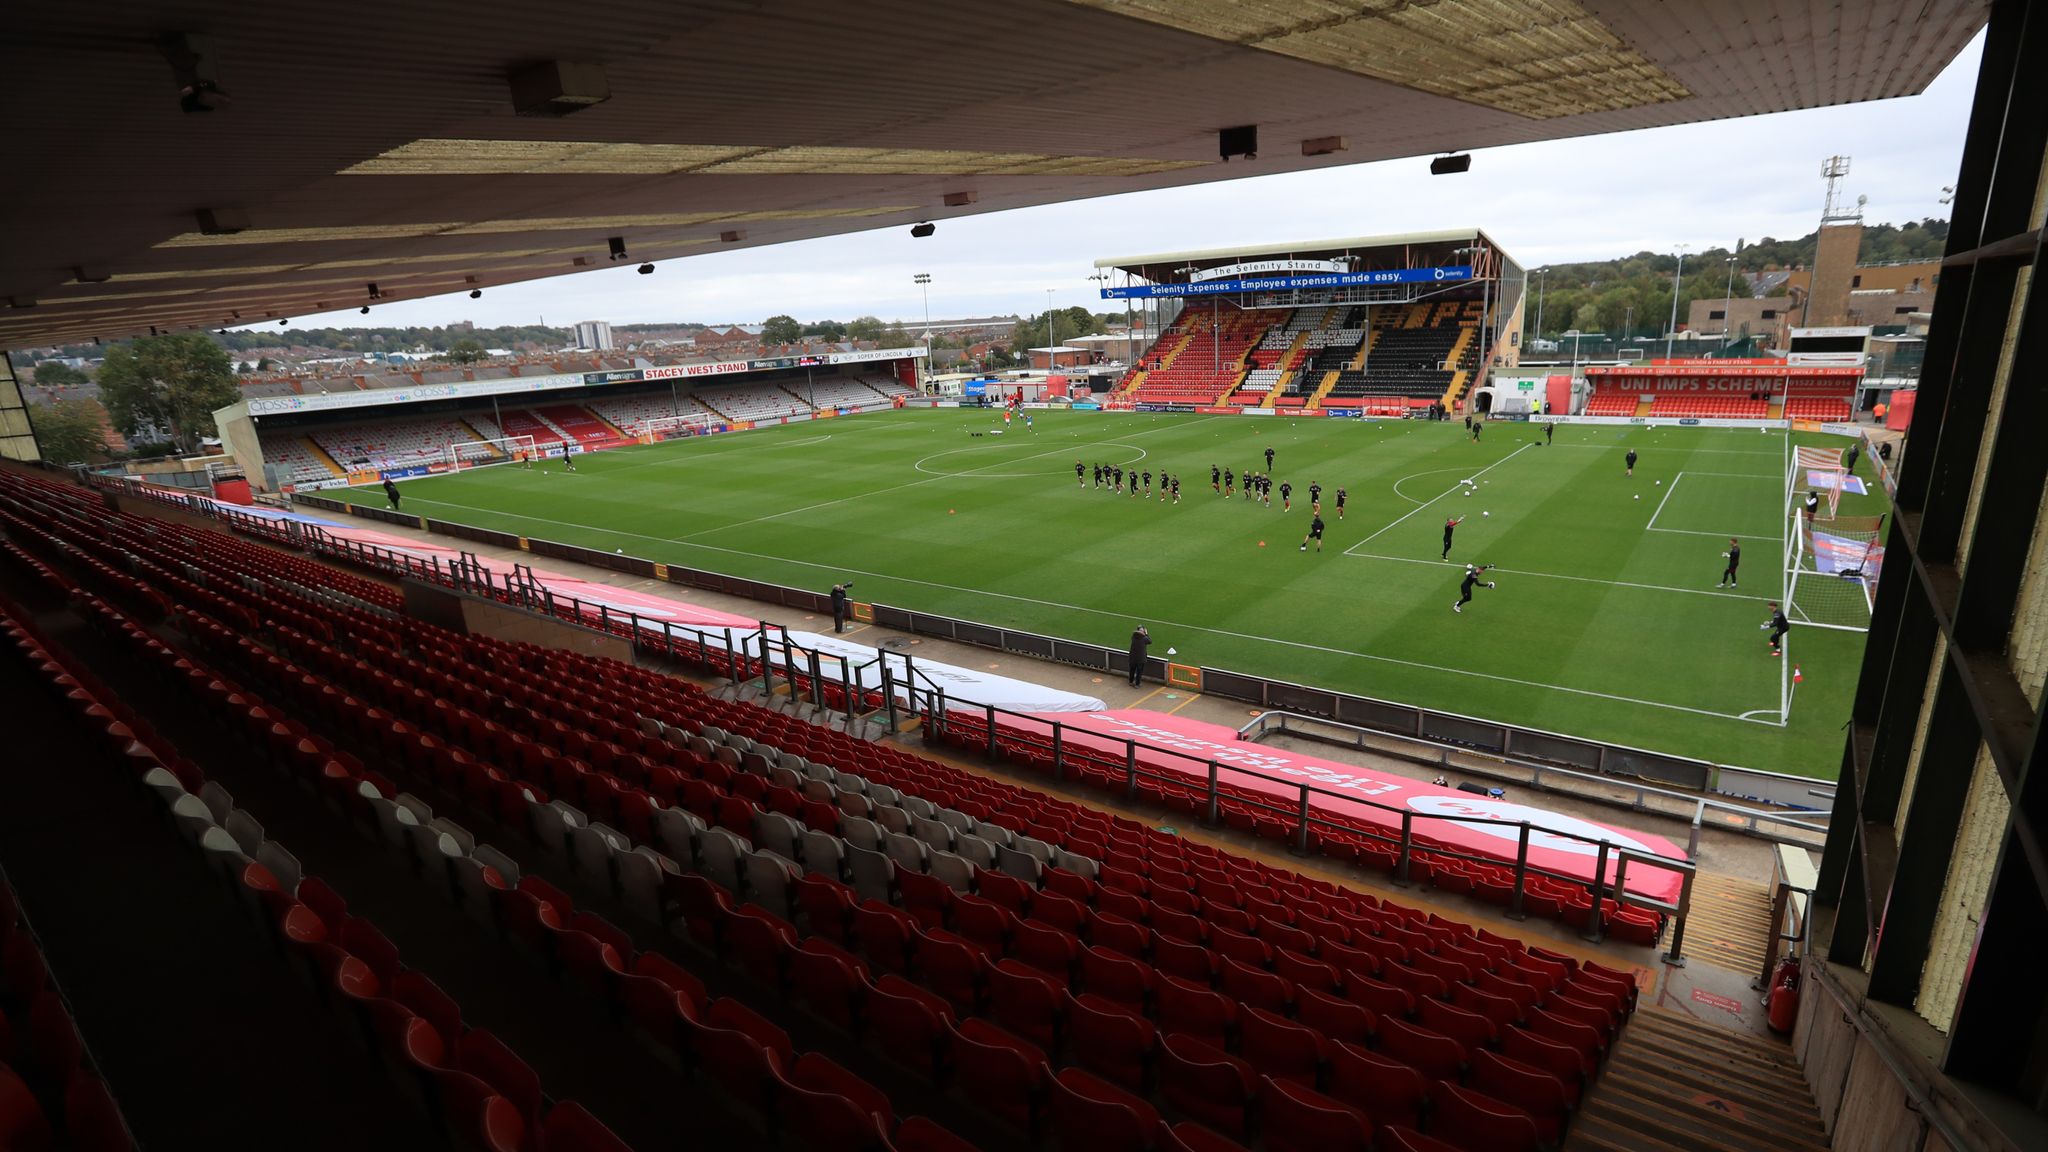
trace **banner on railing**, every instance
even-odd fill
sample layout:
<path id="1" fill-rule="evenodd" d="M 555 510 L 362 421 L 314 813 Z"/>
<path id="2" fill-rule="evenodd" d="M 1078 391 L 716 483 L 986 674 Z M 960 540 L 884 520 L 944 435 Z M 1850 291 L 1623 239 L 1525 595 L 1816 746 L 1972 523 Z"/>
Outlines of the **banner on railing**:
<path id="1" fill-rule="evenodd" d="M 1206 762 L 1219 764 L 1219 783 L 1260 792 L 1287 803 L 1297 802 L 1302 783 L 1321 790 L 1310 798 L 1311 807 L 1372 825 L 1382 834 L 1398 836 L 1403 809 L 1419 816 L 1459 818 L 1416 821 L 1415 832 L 1459 851 L 1514 863 L 1524 821 L 1530 825 L 1529 863 L 1535 867 L 1591 881 L 1601 842 L 1635 851 L 1684 861 L 1685 852 L 1672 841 L 1494 797 L 1479 795 L 1242 740 L 1234 729 L 1162 713 L 1135 710 L 1094 712 L 1083 717 L 1042 713 L 1029 719 L 1063 725 L 1063 743 L 1123 757 L 1128 741 L 1135 741 L 1137 759 L 1147 770 L 1178 772 L 1206 783 Z M 1682 885 L 1680 873 L 1636 863 L 1627 872 L 1629 891 L 1674 903 Z M 998 717 L 1003 726 L 1022 727 L 1030 722 L 1020 717 Z M 1616 861 L 1610 850 L 1608 869 L 1611 883 Z"/>

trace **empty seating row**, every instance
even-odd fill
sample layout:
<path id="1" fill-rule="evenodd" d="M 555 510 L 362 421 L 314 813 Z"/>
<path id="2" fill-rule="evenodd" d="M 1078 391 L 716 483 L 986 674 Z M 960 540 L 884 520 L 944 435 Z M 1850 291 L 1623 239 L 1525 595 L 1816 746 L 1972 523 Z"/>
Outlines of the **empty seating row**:
<path id="1" fill-rule="evenodd" d="M 651 420 L 680 416 L 701 416 L 717 422 L 717 415 L 699 403 L 688 393 L 675 395 L 665 391 L 604 398 L 592 401 L 589 407 L 609 422 L 632 435 L 644 435 Z"/>
<path id="2" fill-rule="evenodd" d="M 693 393 L 696 399 L 730 420 L 762 421 L 808 413 L 811 407 L 777 384 L 765 383 L 755 385 L 702 387 Z"/>

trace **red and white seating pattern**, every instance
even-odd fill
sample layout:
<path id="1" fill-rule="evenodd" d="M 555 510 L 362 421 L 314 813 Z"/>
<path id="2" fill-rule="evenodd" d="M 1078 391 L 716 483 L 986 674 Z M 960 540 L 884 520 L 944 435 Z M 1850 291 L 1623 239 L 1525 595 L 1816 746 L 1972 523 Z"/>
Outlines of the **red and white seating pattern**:
<path id="1" fill-rule="evenodd" d="M 345 468 L 391 468 L 419 465 L 446 460 L 448 443 L 474 441 L 476 437 L 468 425 L 457 419 L 411 419 L 317 429 L 312 433 L 314 440 Z"/>
<path id="2" fill-rule="evenodd" d="M 1588 400 L 1583 414 L 1593 416 L 1633 416 L 1641 401 L 1637 392 L 1608 389 L 1603 389 L 1592 394 Z"/>
<path id="3" fill-rule="evenodd" d="M 810 406 L 774 383 L 734 387 L 706 387 L 695 390 L 696 397 L 717 412 L 732 420 L 761 421 L 812 412 Z"/>
<path id="4" fill-rule="evenodd" d="M 265 463 L 273 467 L 280 483 L 299 483 L 336 479 L 336 472 L 311 451 L 302 435 L 288 432 L 264 432 L 258 436 Z"/>
<path id="5" fill-rule="evenodd" d="M 610 422 L 630 434 L 639 435 L 646 432 L 648 421 L 676 416 L 702 416 L 715 421 L 720 419 L 715 413 L 697 402 L 687 392 L 674 396 L 662 391 L 592 401 L 589 407 Z"/>
<path id="6" fill-rule="evenodd" d="M 617 440 L 617 434 L 582 407 L 574 405 L 555 405 L 532 410 L 535 416 L 542 419 L 571 439 L 586 443 L 601 443 Z"/>

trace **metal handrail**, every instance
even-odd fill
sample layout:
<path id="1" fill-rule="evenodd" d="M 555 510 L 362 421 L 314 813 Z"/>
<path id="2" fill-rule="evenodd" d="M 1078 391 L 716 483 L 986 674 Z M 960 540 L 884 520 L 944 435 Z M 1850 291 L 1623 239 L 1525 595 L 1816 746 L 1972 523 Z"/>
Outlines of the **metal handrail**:
<path id="1" fill-rule="evenodd" d="M 1222 825 L 1223 773 L 1236 773 L 1295 791 L 1296 801 L 1282 806 L 1256 797 L 1231 796 L 1231 802 L 1292 820 L 1291 852 L 1308 855 L 1314 830 L 1321 826 L 1392 846 L 1395 851 L 1395 883 L 1403 887 L 1411 883 L 1418 824 L 1426 830 L 1432 822 L 1501 825 L 1507 822 L 1489 818 L 1418 812 L 1130 738 L 1117 739 L 1062 721 L 988 705 L 946 700 L 940 688 L 937 699 L 926 705 L 928 738 L 944 739 L 958 712 L 980 713 L 989 756 L 1002 757 L 1005 746 L 1047 756 L 1054 780 L 1064 780 L 1077 758 L 1094 768 L 1108 767 L 1114 761 L 1099 755 L 1074 757 L 1065 733 L 1070 726 L 1090 738 L 1124 746 L 1120 764 L 1126 797 L 1135 797 L 1139 780 L 1153 780 L 1183 785 L 1202 780 L 1205 825 Z M 1674 916 L 1672 945 L 1663 958 L 1666 963 L 1683 965 L 1682 942 L 1698 867 L 1690 861 L 1613 845 L 1610 841 L 1547 828 L 1540 831 L 1593 845 L 1597 861 L 1591 877 L 1578 877 L 1536 865 L 1529 858 L 1530 836 L 1538 828 L 1527 821 L 1516 821 L 1519 832 L 1508 916 L 1522 919 L 1527 876 L 1535 874 L 1585 888 L 1594 902 L 1584 937 L 1597 942 L 1603 938 L 1604 905 L 1642 907 Z M 1383 810 L 1399 824 L 1398 836 L 1328 818 L 1311 800 L 1319 796 Z M 1625 890 L 1625 872 L 1629 862 L 1677 873 L 1681 879 L 1677 900 L 1669 902 Z M 1139 749 L 1200 764 L 1201 771 L 1154 770 L 1144 766 L 1137 755 Z M 1423 848 L 1434 856 L 1500 866 L 1504 860 L 1432 844 Z M 1016 717 L 1026 726 L 1005 728 L 997 722 L 1000 716 Z M 1614 881 L 1607 882 L 1610 858 L 1614 863 Z"/>
<path id="2" fill-rule="evenodd" d="M 1488 751 L 1486 758 L 1531 772 L 1529 786 L 1543 788 L 1542 777 L 1551 776 L 1597 784 L 1604 788 L 1633 791 L 1635 798 L 1629 809 L 1647 812 L 1646 796 L 1666 798 L 1692 807 L 1687 853 L 1696 856 L 1705 813 L 1711 810 L 1739 816 L 1744 822 L 1743 831 L 1774 842 L 1802 847 L 1818 847 L 1829 827 L 1825 820 L 1819 822 L 1611 776 L 1584 772 Z M 1452 753 L 1474 754 L 1472 750 L 1450 743 L 1372 729 L 1305 714 L 1276 710 L 1264 712 L 1238 729 L 1240 737 L 1254 740 L 1275 726 L 1280 733 L 1290 732 L 1290 721 L 1337 728 L 1354 733 L 1353 747 L 1368 748 L 1365 738 L 1430 750 L 1432 756 L 1408 758 L 1469 772 L 1469 766 L 1452 763 Z M 1785 826 L 1815 835 L 1813 840 L 1793 838 L 1764 829 L 1766 823 Z M 1602 798 L 1570 793 L 1583 799 L 1611 803 Z M 1319 738 L 1311 733 L 1300 733 L 1310 738 Z"/>

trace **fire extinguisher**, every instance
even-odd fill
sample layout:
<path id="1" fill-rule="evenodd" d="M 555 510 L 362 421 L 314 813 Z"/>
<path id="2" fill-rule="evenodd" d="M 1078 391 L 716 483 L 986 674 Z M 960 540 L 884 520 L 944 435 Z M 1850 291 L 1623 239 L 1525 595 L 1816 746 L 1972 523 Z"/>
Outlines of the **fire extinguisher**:
<path id="1" fill-rule="evenodd" d="M 1767 1002 L 1767 1015 L 1769 1027 L 1780 1034 L 1790 1034 L 1794 1028 L 1799 1008 L 1800 963 L 1797 955 L 1788 954 L 1780 963 L 1773 976 Z"/>

